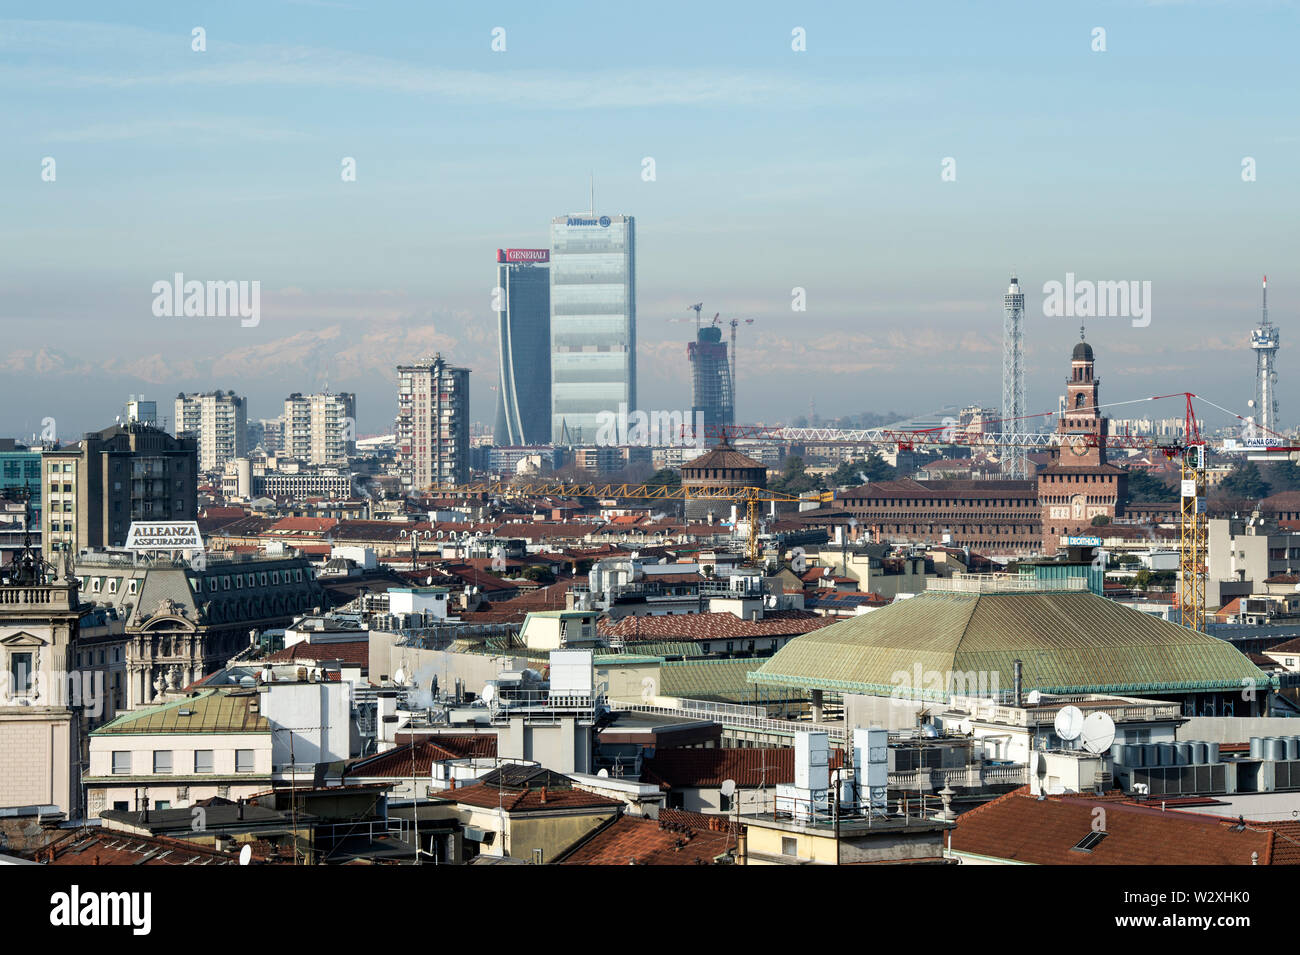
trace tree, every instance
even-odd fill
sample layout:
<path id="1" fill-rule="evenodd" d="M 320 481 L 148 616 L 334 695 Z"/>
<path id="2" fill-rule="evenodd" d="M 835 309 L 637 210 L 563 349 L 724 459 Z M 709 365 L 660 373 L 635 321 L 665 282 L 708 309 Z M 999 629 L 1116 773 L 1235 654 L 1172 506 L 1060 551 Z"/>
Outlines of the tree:
<path id="1" fill-rule="evenodd" d="M 525 569 L 522 575 L 525 579 L 543 584 L 555 583 L 555 576 L 547 565 L 539 564 L 535 565 L 531 565 Z"/>
<path id="2" fill-rule="evenodd" d="M 1093 517 L 1091 521 L 1091 526 L 1104 526 L 1111 523 L 1111 519 L 1108 515 L 1102 514 L 1098 514 Z"/>
<path id="3" fill-rule="evenodd" d="M 1146 472 L 1138 470 L 1129 470 L 1127 484 L 1127 502 L 1164 502 L 1173 500 L 1177 498 L 1177 493 L 1170 485 Z"/>
<path id="4" fill-rule="evenodd" d="M 1270 492 L 1269 486 L 1260 473 L 1258 466 L 1252 461 L 1246 460 L 1238 463 L 1219 485 L 1219 490 L 1224 496 L 1252 500 L 1256 500 L 1268 496 Z"/>
<path id="5" fill-rule="evenodd" d="M 805 465 L 803 459 L 795 454 L 786 459 L 781 477 L 770 485 L 770 489 L 785 494 L 796 495 L 819 488 L 822 484 L 819 480 L 806 473 Z"/>
<path id="6" fill-rule="evenodd" d="M 657 486 L 676 487 L 681 485 L 681 476 L 678 470 L 670 468 L 664 468 L 657 471 L 644 482 L 648 485 Z"/>

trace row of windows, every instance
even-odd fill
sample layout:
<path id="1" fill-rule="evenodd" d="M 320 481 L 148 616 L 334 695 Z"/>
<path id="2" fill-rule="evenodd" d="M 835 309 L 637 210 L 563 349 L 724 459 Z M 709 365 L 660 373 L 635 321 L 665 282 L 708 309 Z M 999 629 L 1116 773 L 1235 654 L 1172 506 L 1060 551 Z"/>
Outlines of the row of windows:
<path id="1" fill-rule="evenodd" d="M 268 572 L 241 574 L 233 575 L 233 585 L 235 589 L 258 586 L 267 587 L 268 583 L 273 586 L 281 584 L 281 572 L 277 571 Z M 207 577 L 208 592 L 214 592 L 219 589 L 230 590 L 232 585 L 232 576 L 224 576 L 220 578 L 214 577 Z M 299 568 L 291 571 L 286 569 L 283 573 L 283 583 L 302 582 L 303 578 L 303 570 Z M 197 589 L 202 590 L 202 584 L 199 580 Z"/>
<path id="2" fill-rule="evenodd" d="M 152 754 L 152 773 L 157 774 L 170 774 L 174 772 L 173 750 L 154 750 Z M 193 755 L 193 774 L 214 774 L 214 750 L 194 750 Z M 133 770 L 133 751 L 112 751 L 112 775 L 131 775 Z M 235 749 L 235 773 L 254 773 L 255 751 L 251 749 Z"/>

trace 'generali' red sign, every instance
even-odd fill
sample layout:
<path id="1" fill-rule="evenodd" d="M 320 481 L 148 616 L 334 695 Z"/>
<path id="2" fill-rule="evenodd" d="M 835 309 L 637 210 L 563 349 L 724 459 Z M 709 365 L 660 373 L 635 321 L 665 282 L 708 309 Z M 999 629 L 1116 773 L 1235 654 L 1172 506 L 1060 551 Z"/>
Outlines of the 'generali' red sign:
<path id="1" fill-rule="evenodd" d="M 498 249 L 498 262 L 549 262 L 549 249 Z"/>

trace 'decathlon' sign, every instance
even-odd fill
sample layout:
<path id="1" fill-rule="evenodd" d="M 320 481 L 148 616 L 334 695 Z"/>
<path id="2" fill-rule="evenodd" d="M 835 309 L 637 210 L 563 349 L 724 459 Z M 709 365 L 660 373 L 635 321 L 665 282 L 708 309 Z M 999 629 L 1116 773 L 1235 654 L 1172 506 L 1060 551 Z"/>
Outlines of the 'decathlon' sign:
<path id="1" fill-rule="evenodd" d="M 131 522 L 125 545 L 125 549 L 139 551 L 164 550 L 180 550 L 201 551 L 204 547 L 200 533 L 196 522 Z"/>
<path id="2" fill-rule="evenodd" d="M 1069 536 L 1062 539 L 1067 546 L 1085 546 L 1098 547 L 1102 546 L 1103 542 L 1102 538 L 1093 536 Z"/>

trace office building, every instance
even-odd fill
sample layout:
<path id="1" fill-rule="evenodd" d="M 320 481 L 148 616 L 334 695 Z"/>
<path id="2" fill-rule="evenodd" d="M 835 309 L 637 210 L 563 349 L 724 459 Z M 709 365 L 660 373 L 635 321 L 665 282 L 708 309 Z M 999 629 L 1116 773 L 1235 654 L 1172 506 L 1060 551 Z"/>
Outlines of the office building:
<path id="1" fill-rule="evenodd" d="M 42 451 L 44 478 L 43 546 L 47 556 L 86 548 L 124 545 L 131 521 L 193 521 L 197 517 L 198 440 L 192 436 L 176 437 L 137 421 L 86 434 L 80 442 L 61 449 Z"/>
<path id="2" fill-rule="evenodd" d="M 247 455 L 247 433 L 246 400 L 232 391 L 216 391 L 207 393 L 178 394 L 175 403 L 175 433 L 177 437 L 187 434 L 194 435 L 198 439 L 199 467 L 203 473 L 221 472 L 228 460 Z"/>
<path id="3" fill-rule="evenodd" d="M 629 216 L 598 216 L 593 213 L 554 218 L 551 229 L 550 296 L 551 331 L 551 436 L 553 443 L 574 446 L 594 441 L 600 414 L 636 409 L 635 219 Z"/>
<path id="4" fill-rule="evenodd" d="M 127 420 L 134 422 L 138 421 L 155 427 L 159 426 L 157 411 L 157 402 L 137 397 L 133 395 L 127 404 Z"/>
<path id="5" fill-rule="evenodd" d="M 549 249 L 499 249 L 497 253 L 497 309 L 499 347 L 497 405 L 493 439 L 497 446 L 541 445 L 550 441 L 550 298 Z"/>
<path id="6" fill-rule="evenodd" d="M 469 369 L 451 366 L 439 354 L 411 365 L 398 365 L 398 415 L 396 421 L 397 460 L 404 490 L 417 490 L 435 484 L 461 483 L 468 480 L 470 455 L 469 438 Z"/>
<path id="7" fill-rule="evenodd" d="M 726 345 L 722 340 L 722 329 L 716 326 L 708 326 L 697 330 L 696 341 L 687 344 L 692 376 L 692 426 L 701 419 L 706 430 L 734 425 L 734 407 L 733 386 Z"/>
<path id="8" fill-rule="evenodd" d="M 325 393 L 305 395 L 295 392 L 285 400 L 283 422 L 283 454 L 306 464 L 336 466 L 345 465 L 349 457 L 355 454 L 356 399 L 353 393 Z"/>

